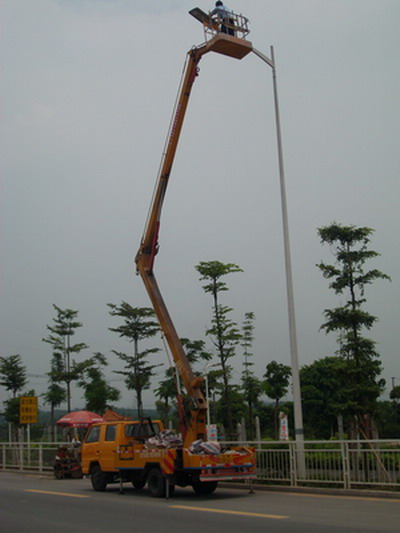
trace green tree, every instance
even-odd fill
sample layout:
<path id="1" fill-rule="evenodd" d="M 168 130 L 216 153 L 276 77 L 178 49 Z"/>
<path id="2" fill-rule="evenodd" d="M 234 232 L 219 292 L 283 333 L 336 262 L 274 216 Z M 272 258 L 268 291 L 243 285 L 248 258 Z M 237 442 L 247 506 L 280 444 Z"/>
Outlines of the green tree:
<path id="1" fill-rule="evenodd" d="M 142 397 L 144 391 L 150 388 L 151 377 L 155 374 L 155 369 L 161 364 L 151 364 L 147 362 L 150 355 L 160 352 L 160 348 L 152 348 L 139 351 L 139 342 L 153 337 L 160 331 L 158 323 L 155 318 L 154 312 L 151 308 L 137 307 L 133 307 L 128 303 L 123 301 L 120 306 L 112 304 L 107 304 L 110 309 L 109 313 L 112 316 L 123 318 L 123 324 L 116 328 L 108 328 L 112 331 L 117 333 L 122 337 L 133 343 L 133 355 L 129 355 L 125 353 L 113 350 L 113 351 L 120 359 L 126 363 L 124 371 L 116 371 L 114 372 L 125 376 L 125 382 L 128 389 L 135 391 L 137 406 L 138 417 L 143 417 L 143 402 Z"/>
<path id="2" fill-rule="evenodd" d="M 337 417 L 344 414 L 346 405 L 345 388 L 345 381 L 346 363 L 341 357 L 334 356 L 319 359 L 308 365 L 302 367 L 300 371 L 301 390 L 303 405 L 305 425 L 305 430 L 309 438 L 315 439 L 319 438 L 324 439 L 329 439 L 334 435 L 337 429 Z"/>
<path id="3" fill-rule="evenodd" d="M 390 399 L 397 402 L 400 402 L 400 386 L 394 386 L 391 391 L 390 394 Z"/>
<path id="4" fill-rule="evenodd" d="M 156 396 L 160 399 L 156 403 L 156 407 L 161 419 L 166 427 L 171 418 L 173 408 L 176 404 L 177 391 L 176 378 L 176 373 L 174 367 L 169 367 L 165 373 L 165 379 L 161 380 L 158 387 L 155 391 Z"/>
<path id="5" fill-rule="evenodd" d="M 225 264 L 218 261 L 210 261 L 206 262 L 201 262 L 195 267 L 200 275 L 200 281 L 207 281 L 203 287 L 204 291 L 212 295 L 213 301 L 213 315 L 211 326 L 206 333 L 210 337 L 217 351 L 217 355 L 221 366 L 223 383 L 223 400 L 226 411 L 226 420 L 229 434 L 233 434 L 234 429 L 233 427 L 232 404 L 230 398 L 230 383 L 229 383 L 231 368 L 228 362 L 235 354 L 236 347 L 240 341 L 241 337 L 240 331 L 236 323 L 230 319 L 230 314 L 233 309 L 223 305 L 219 301 L 220 293 L 229 290 L 226 284 L 221 278 L 231 273 L 242 272 L 242 270 L 237 264 L 229 263 Z"/>
<path id="6" fill-rule="evenodd" d="M 7 357 L 0 357 L 0 384 L 7 389 L 5 390 L 11 391 L 14 399 L 16 396 L 17 392 L 23 389 L 27 382 L 26 371 L 26 367 L 22 363 L 20 354 L 15 354 Z"/>
<path id="7" fill-rule="evenodd" d="M 119 400 L 120 396 L 120 391 L 108 384 L 104 376 L 103 368 L 108 364 L 105 356 L 99 352 L 96 352 L 92 358 L 92 364 L 85 369 L 84 374 L 84 378 L 78 383 L 84 390 L 84 394 L 86 409 L 100 414 L 105 411 L 109 403 Z"/>
<path id="8" fill-rule="evenodd" d="M 160 399 L 157 408 L 165 424 L 170 414 L 176 418 L 173 411 L 176 407 L 176 400 L 178 396 L 178 390 L 181 390 L 181 400 L 182 404 L 189 403 L 184 392 L 180 377 L 177 372 L 175 365 L 167 369 L 165 373 L 165 379 L 160 382 L 158 387 L 155 392 Z M 188 360 L 192 366 L 197 363 L 207 361 L 212 358 L 212 354 L 205 350 L 205 342 L 202 340 L 192 340 L 185 338 L 180 339 Z M 201 376 L 202 372 L 194 372 L 194 374 Z M 179 388 L 176 380 L 179 379 Z"/>
<path id="9" fill-rule="evenodd" d="M 59 406 L 66 401 L 67 397 L 66 389 L 61 385 L 64 367 L 62 354 L 54 351 L 51 363 L 51 371 L 47 374 L 49 377 L 49 386 L 47 391 L 43 395 L 44 403 L 50 405 L 50 424 L 52 439 L 54 442 L 55 438 L 55 432 L 54 428 L 55 420 L 55 408 Z"/>
<path id="10" fill-rule="evenodd" d="M 261 382 L 254 374 L 251 370 L 251 368 L 254 364 L 252 360 L 253 355 L 252 350 L 251 352 L 254 339 L 254 326 L 255 314 L 252 312 L 246 312 L 242 326 L 242 336 L 241 345 L 243 349 L 243 354 L 244 360 L 243 364 L 244 370 L 242 374 L 242 385 L 243 395 L 247 405 L 247 425 L 250 438 L 254 437 L 255 432 L 254 415 L 254 409 L 262 392 L 262 387 Z"/>
<path id="11" fill-rule="evenodd" d="M 18 442 L 19 438 L 18 432 L 20 417 L 20 398 L 15 395 L 11 398 L 10 398 L 4 402 L 4 411 L 3 413 L 6 421 L 10 423 L 15 442 Z M 35 391 L 31 389 L 31 390 L 22 392 L 21 396 L 35 396 Z M 18 459 L 15 460 L 18 461 Z"/>
<path id="12" fill-rule="evenodd" d="M 15 441 L 19 440 L 18 439 L 18 431 L 17 431 L 19 423 L 19 401 L 20 403 L 19 397 L 10 398 L 4 402 L 4 413 L 5 418 L 8 423 L 12 424 L 12 433 L 13 431 Z"/>
<path id="13" fill-rule="evenodd" d="M 391 279 L 387 275 L 376 269 L 365 270 L 365 262 L 375 258 L 380 254 L 368 248 L 373 229 L 367 227 L 345 226 L 335 223 L 328 226 L 319 228 L 318 233 L 322 244 L 327 244 L 336 257 L 336 263 L 332 265 L 321 262 L 317 265 L 324 277 L 330 281 L 329 286 L 335 293 L 347 297 L 343 306 L 324 310 L 326 321 L 321 327 L 326 333 L 337 332 L 339 345 L 337 354 L 346 361 L 345 379 L 346 399 L 345 412 L 350 420 L 357 420 L 357 426 L 365 436 L 368 436 L 369 419 L 374 413 L 377 401 L 385 385 L 385 381 L 379 378 L 381 371 L 379 356 L 375 348 L 376 344 L 372 339 L 363 336 L 363 332 L 372 328 L 377 318 L 363 309 L 365 302 L 365 287 L 380 279 Z"/>
<path id="14" fill-rule="evenodd" d="M 66 384 L 67 403 L 67 408 L 69 413 L 71 410 L 71 383 L 78 380 L 81 376 L 88 363 L 85 361 L 81 363 L 77 363 L 72 357 L 88 347 L 85 343 L 79 343 L 71 344 L 71 338 L 82 325 L 77 319 L 78 311 L 69 309 L 61 309 L 53 303 L 53 307 L 56 312 L 56 316 L 53 320 L 54 324 L 51 326 L 47 325 L 47 329 L 51 332 L 48 337 L 41 339 L 45 342 L 49 344 L 53 347 L 53 354 L 61 354 L 62 358 L 62 371 L 53 374 L 53 377 L 58 376 L 60 381 Z"/>
<path id="15" fill-rule="evenodd" d="M 241 389 L 239 385 L 229 383 L 229 398 L 231 403 L 232 419 L 234 430 L 228 435 L 220 435 L 224 438 L 233 439 L 237 437 L 236 427 L 238 423 L 241 423 L 246 414 L 246 403 Z M 228 413 L 225 402 L 225 396 L 223 393 L 219 400 L 215 402 L 213 406 L 216 420 L 221 421 L 224 427 L 225 428 L 229 428 L 227 413 Z"/>
<path id="16" fill-rule="evenodd" d="M 185 338 L 181 338 L 180 340 L 185 351 L 187 357 L 192 366 L 201 362 L 203 363 L 212 359 L 212 354 L 205 349 L 205 342 L 202 340 L 192 340 Z"/>
<path id="17" fill-rule="evenodd" d="M 275 401 L 274 408 L 274 428 L 275 438 L 278 439 L 279 435 L 278 419 L 279 405 L 280 400 L 284 397 L 288 390 L 289 382 L 291 374 L 291 367 L 272 360 L 266 367 L 266 372 L 264 375 L 265 379 L 262 386 L 264 391 L 267 396 Z"/>
<path id="18" fill-rule="evenodd" d="M 245 315 L 244 320 L 242 324 L 242 334 L 241 345 L 243 349 L 243 354 L 244 360 L 243 364 L 244 368 L 244 373 L 250 373 L 250 367 L 254 365 L 254 362 L 250 360 L 253 356 L 253 353 L 251 352 L 254 339 L 254 326 L 255 314 L 252 312 L 246 312 Z"/>
<path id="19" fill-rule="evenodd" d="M 377 401 L 376 422 L 379 432 L 380 438 L 387 439 L 397 439 L 400 434 L 400 404 L 393 401 Z"/>
<path id="20" fill-rule="evenodd" d="M 263 390 L 262 385 L 262 381 L 255 376 L 254 373 L 248 372 L 242 374 L 242 392 L 246 405 L 246 415 L 249 438 L 253 438 L 255 435 L 255 419 L 256 411 L 259 405 L 259 399 L 262 394 Z"/>

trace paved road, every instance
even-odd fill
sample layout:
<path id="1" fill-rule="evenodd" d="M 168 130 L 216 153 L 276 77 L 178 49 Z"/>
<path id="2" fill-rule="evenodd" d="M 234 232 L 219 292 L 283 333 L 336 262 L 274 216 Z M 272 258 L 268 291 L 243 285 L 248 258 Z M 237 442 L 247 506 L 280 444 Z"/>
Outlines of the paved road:
<path id="1" fill-rule="evenodd" d="M 170 500 L 152 498 L 145 489 L 137 491 L 126 485 L 125 495 L 118 495 L 118 486 L 112 486 L 103 493 L 92 492 L 89 480 L 61 480 L 33 475 L 5 473 L 0 473 L 0 528 L 2 533 L 126 533 L 130 532 L 143 533 L 306 533 L 400 533 L 400 500 L 353 497 L 343 497 L 263 491 L 250 494 L 244 490 L 219 488 L 212 496 L 200 497 L 190 489 L 178 489 Z"/>

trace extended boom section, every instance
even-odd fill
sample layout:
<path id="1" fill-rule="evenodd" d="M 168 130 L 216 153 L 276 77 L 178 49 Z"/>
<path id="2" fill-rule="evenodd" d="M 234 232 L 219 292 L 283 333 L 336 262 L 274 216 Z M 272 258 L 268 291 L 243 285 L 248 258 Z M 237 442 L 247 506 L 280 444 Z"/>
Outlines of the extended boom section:
<path id="1" fill-rule="evenodd" d="M 190 424 L 186 431 L 185 440 L 192 442 L 197 439 L 206 439 L 206 402 L 200 386 L 203 379 L 194 375 L 174 325 L 159 289 L 153 271 L 155 257 L 158 251 L 158 240 L 161 212 L 164 199 L 187 107 L 192 87 L 198 72 L 198 64 L 203 54 L 208 51 L 206 45 L 191 50 L 188 54 L 183 80 L 173 116 L 159 173 L 144 233 L 136 259 L 137 270 L 142 278 L 163 332 L 186 390 L 195 403 L 195 408 L 191 414 Z"/>
<path id="2" fill-rule="evenodd" d="M 146 262 L 146 270 L 152 272 L 154 261 L 158 248 L 158 239 L 161 211 L 180 135 L 192 87 L 198 72 L 198 64 L 203 54 L 208 51 L 206 45 L 188 51 L 186 66 L 182 83 L 170 126 L 163 156 L 150 208 L 146 225 L 136 261 L 139 270 L 141 261 Z"/>
<path id="3" fill-rule="evenodd" d="M 144 232 L 136 258 L 137 271 L 142 278 L 177 368 L 189 397 L 193 400 L 194 404 L 184 442 L 185 446 L 199 439 L 206 440 L 206 415 L 207 405 L 201 387 L 203 378 L 194 375 L 167 308 L 160 292 L 154 273 L 154 267 L 155 257 L 158 251 L 158 240 L 162 207 L 188 104 L 194 82 L 198 73 L 198 65 L 203 55 L 211 51 L 240 59 L 249 53 L 252 49 L 252 43 L 234 36 L 217 33 L 212 39 L 188 52 L 183 78 L 171 122 L 163 155 Z"/>

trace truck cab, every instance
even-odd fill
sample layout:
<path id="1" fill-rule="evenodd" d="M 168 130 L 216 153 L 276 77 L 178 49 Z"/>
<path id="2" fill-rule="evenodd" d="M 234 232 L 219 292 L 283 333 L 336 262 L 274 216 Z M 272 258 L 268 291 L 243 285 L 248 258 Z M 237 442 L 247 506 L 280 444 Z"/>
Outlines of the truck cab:
<path id="1" fill-rule="evenodd" d="M 93 488 L 98 491 L 103 491 L 108 483 L 116 482 L 121 475 L 123 481 L 131 481 L 135 487 L 144 486 L 145 482 L 143 478 L 143 462 L 139 462 L 135 465 L 133 450 L 139 452 L 144 449 L 144 442 L 151 437 L 159 435 L 163 428 L 162 421 L 146 419 L 139 421 L 115 421 L 98 423 L 91 426 L 88 431 L 82 444 L 81 453 L 82 472 L 86 475 L 90 475 Z M 127 460 L 128 454 L 131 458 L 129 470 L 124 471 L 121 463 Z"/>

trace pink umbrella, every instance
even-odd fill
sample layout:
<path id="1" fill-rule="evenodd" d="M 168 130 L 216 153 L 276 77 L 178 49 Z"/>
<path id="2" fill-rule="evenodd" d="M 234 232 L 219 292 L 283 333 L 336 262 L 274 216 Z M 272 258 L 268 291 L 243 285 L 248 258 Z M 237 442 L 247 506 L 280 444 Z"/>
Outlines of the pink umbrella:
<path id="1" fill-rule="evenodd" d="M 60 427 L 79 428 L 86 428 L 95 423 L 103 421 L 103 417 L 95 413 L 85 410 L 71 412 L 65 415 L 56 421 L 56 425 Z"/>

